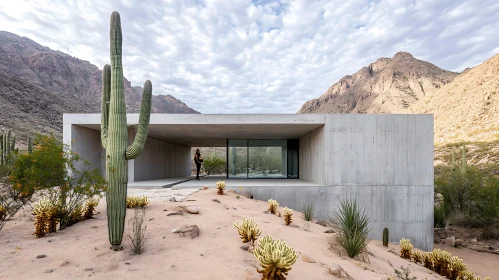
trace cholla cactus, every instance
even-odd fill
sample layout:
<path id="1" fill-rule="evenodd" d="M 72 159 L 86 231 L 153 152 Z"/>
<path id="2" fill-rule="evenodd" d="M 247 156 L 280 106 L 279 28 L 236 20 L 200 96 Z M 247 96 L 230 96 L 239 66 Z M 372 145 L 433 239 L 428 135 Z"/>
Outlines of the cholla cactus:
<path id="1" fill-rule="evenodd" d="M 93 217 L 95 208 L 99 205 L 98 204 L 99 200 L 95 198 L 90 198 L 90 199 L 86 201 L 84 217 L 84 219 L 90 219 Z"/>
<path id="2" fill-rule="evenodd" d="M 128 196 L 126 202 L 126 207 L 129 208 L 135 208 L 140 207 L 142 208 L 148 205 L 149 201 L 148 197 L 144 195 L 142 196 Z"/>
<path id="3" fill-rule="evenodd" d="M 0 205 L 0 220 L 2 220 L 6 217 L 7 213 L 6 208 L 4 206 Z"/>
<path id="4" fill-rule="evenodd" d="M 291 270 L 291 266 L 296 262 L 297 256 L 294 250 L 281 240 L 273 240 L 270 235 L 267 235 L 259 241 L 258 246 L 253 252 L 254 256 L 258 259 L 263 269 L 257 269 L 257 272 L 262 273 L 262 280 L 268 279 L 269 280 L 281 280 L 286 279 L 287 274 Z"/>
<path id="5" fill-rule="evenodd" d="M 458 275 L 457 280 L 474 280 L 477 278 L 475 278 L 473 273 L 468 271 L 464 271 L 461 276 L 459 276 Z"/>
<path id="6" fill-rule="evenodd" d="M 35 236 L 39 238 L 43 237 L 48 233 L 47 231 L 48 227 L 47 226 L 49 218 L 49 213 L 52 207 L 52 205 L 50 201 L 46 199 L 42 199 L 37 203 L 33 206 L 33 214 L 36 215 L 35 227 L 36 227 L 34 234 Z"/>
<path id="7" fill-rule="evenodd" d="M 292 220 L 293 210 L 286 207 L 283 210 L 284 216 L 284 220 L 286 225 L 290 225 L 292 222 Z"/>
<path id="8" fill-rule="evenodd" d="M 422 252 L 420 252 L 416 250 L 417 251 L 412 252 L 412 259 L 413 259 L 415 263 L 421 263 L 423 259 L 423 255 L 420 253 Z"/>
<path id="9" fill-rule="evenodd" d="M 411 244 L 409 239 L 402 238 L 400 241 L 401 253 L 401 257 L 405 259 L 411 259 L 412 249 L 413 249 L 413 245 Z"/>
<path id="10" fill-rule="evenodd" d="M 463 272 L 467 270 L 467 268 L 463 261 L 456 256 L 454 256 L 450 258 L 449 267 L 449 269 L 447 277 L 452 280 L 456 280 Z"/>
<path id="11" fill-rule="evenodd" d="M 428 252 L 423 254 L 423 263 L 424 267 L 429 269 L 433 269 L 433 258 L 431 253 Z"/>
<path id="12" fill-rule="evenodd" d="M 216 183 L 217 191 L 217 192 L 219 195 L 223 195 L 224 193 L 225 188 L 226 184 L 225 181 L 221 181 L 221 180 Z"/>
<path id="13" fill-rule="evenodd" d="M 432 252 L 433 257 L 433 261 L 434 271 L 439 274 L 443 276 L 447 276 L 448 274 L 451 255 L 450 253 L 439 249 L 434 249 Z"/>
<path id="14" fill-rule="evenodd" d="M 254 242 L 257 240 L 261 233 L 261 231 L 258 227 L 257 224 L 253 224 L 252 220 L 250 219 L 245 219 L 243 216 L 243 220 L 242 224 L 234 223 L 234 225 L 238 230 L 241 239 L 243 243 L 246 243 L 251 241 L 253 246 L 254 246 Z"/>
<path id="15" fill-rule="evenodd" d="M 268 211 L 272 214 L 276 214 L 277 206 L 278 208 L 279 204 L 276 200 L 272 199 L 270 199 L 268 200 L 269 206 Z"/>

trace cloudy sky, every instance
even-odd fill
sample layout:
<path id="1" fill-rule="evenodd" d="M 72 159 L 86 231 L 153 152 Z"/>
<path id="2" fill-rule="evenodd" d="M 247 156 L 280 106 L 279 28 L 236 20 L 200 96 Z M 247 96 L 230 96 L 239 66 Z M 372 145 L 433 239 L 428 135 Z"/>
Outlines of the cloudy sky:
<path id="1" fill-rule="evenodd" d="M 91 62 L 100 68 L 109 61 L 109 20 L 112 10 L 120 11 L 124 38 L 123 43 L 125 76 L 135 85 L 142 85 L 147 78 L 153 81 L 153 94 L 171 94 L 202 113 L 296 113 L 305 101 L 320 96 L 327 88 L 345 75 L 353 73 L 380 57 L 391 57 L 398 51 L 408 51 L 418 58 L 429 61 L 445 69 L 459 71 L 478 64 L 499 52 L 499 0 L 391 0 L 385 1 L 363 0 L 316 1 L 312 0 L 153 0 L 0 0 L 0 29 L 31 38 L 41 44 Z"/>

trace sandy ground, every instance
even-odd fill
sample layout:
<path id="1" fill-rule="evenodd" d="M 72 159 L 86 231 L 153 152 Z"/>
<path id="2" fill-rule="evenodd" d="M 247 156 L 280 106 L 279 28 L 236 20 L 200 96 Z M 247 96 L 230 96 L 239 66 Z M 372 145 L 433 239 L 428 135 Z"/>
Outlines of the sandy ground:
<path id="1" fill-rule="evenodd" d="M 220 197 L 213 188 L 208 190 L 198 191 L 159 190 L 139 191 L 135 190 L 128 193 L 144 193 L 151 196 L 151 202 L 146 208 L 146 232 L 145 251 L 140 255 L 133 254 L 127 225 L 124 240 L 124 251 L 116 252 L 109 249 L 105 201 L 101 201 L 94 219 L 85 221 L 37 240 L 32 234 L 34 227 L 29 215 L 21 215 L 8 223 L 0 233 L 0 279 L 193 279 L 261 279 L 255 269 L 260 265 L 252 254 L 239 248 L 243 245 L 233 224 L 240 221 L 242 216 L 253 219 L 262 230 L 262 237 L 266 234 L 285 240 L 299 255 L 287 279 L 339 279 L 329 273 L 329 268 L 339 264 L 353 279 L 396 279 L 393 270 L 389 265 L 388 260 L 396 267 L 409 266 L 416 279 L 445 279 L 420 266 L 402 259 L 397 255 L 398 244 L 388 245 L 394 253 L 390 252 L 377 241 L 370 242 L 369 263 L 338 256 L 330 250 L 329 241 L 332 235 L 323 232 L 328 228 L 309 222 L 308 230 L 301 213 L 294 211 L 294 222 L 299 228 L 285 226 L 282 218 L 265 213 L 267 202 L 252 200 L 242 196 L 238 200 L 234 191 Z M 497 275 L 497 267 L 491 264 L 498 261 L 487 254 L 467 254 L 463 258 L 475 272 L 485 272 L 490 276 Z M 193 239 L 182 237 L 171 231 L 186 225 L 197 225 L 200 229 L 200 236 Z M 179 205 L 196 205 L 201 213 L 169 216 L 167 214 L 178 210 Z M 184 202 L 172 202 L 168 200 L 172 196 L 184 198 Z M 133 210 L 127 210 L 127 220 L 133 216 Z M 212 202 L 216 197 L 221 203 Z M 45 254 L 45 259 L 36 257 Z M 313 263 L 304 261 L 308 257 Z"/>

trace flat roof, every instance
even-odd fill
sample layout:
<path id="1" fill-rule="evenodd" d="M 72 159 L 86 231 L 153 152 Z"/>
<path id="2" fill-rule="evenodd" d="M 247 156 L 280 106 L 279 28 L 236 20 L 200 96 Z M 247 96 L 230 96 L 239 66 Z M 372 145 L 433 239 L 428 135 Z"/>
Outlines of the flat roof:
<path id="1" fill-rule="evenodd" d="M 297 139 L 325 124 L 325 114 L 319 114 L 151 114 L 148 136 L 174 143 L 197 147 L 209 147 L 226 146 L 226 139 Z M 76 125 L 100 131 L 101 114 L 63 114 L 63 125 Z M 127 114 L 127 125 L 132 126 L 138 125 L 139 114 Z"/>

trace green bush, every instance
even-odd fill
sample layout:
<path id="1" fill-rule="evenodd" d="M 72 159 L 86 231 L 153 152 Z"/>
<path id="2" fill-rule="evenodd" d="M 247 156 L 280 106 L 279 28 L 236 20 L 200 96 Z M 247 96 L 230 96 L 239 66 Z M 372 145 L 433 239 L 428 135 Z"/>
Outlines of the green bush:
<path id="1" fill-rule="evenodd" d="M 303 206 L 303 212 L 305 221 L 312 221 L 314 215 L 314 211 L 315 205 L 312 203 L 305 203 Z"/>
<path id="2" fill-rule="evenodd" d="M 336 214 L 336 219 L 334 227 L 339 234 L 338 234 L 335 241 L 344 248 L 349 257 L 354 258 L 361 254 L 366 252 L 368 243 L 371 241 L 367 238 L 369 231 L 368 227 L 369 221 L 369 217 L 367 211 L 358 206 L 356 200 L 341 200 L 339 210 Z"/>
<path id="3" fill-rule="evenodd" d="M 220 174 L 225 172 L 226 162 L 225 160 L 218 157 L 214 157 L 210 156 L 203 160 L 203 167 L 207 175 Z"/>

